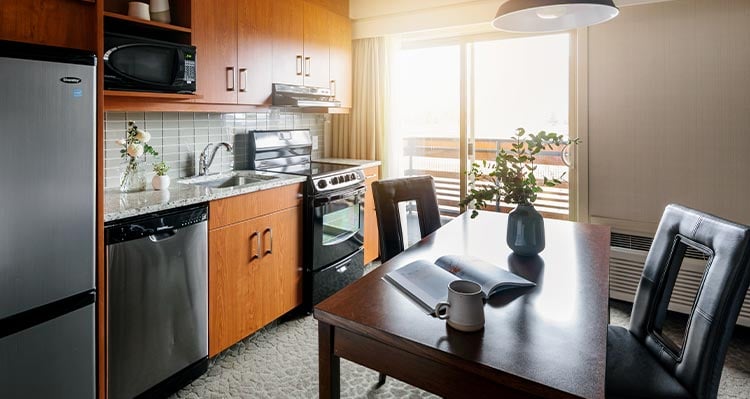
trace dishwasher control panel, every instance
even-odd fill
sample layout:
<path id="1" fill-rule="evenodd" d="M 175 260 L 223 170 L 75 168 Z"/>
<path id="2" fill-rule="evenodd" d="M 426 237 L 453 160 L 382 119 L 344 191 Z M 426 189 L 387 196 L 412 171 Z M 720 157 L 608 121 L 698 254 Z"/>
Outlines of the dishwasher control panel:
<path id="1" fill-rule="evenodd" d="M 208 208 L 206 204 L 201 204 L 196 206 L 192 206 L 157 212 L 131 218 L 119 220 L 109 223 L 105 227 L 105 241 L 107 245 L 112 244 L 129 241 L 158 234 L 166 233 L 195 224 L 207 221 L 208 217 Z"/>

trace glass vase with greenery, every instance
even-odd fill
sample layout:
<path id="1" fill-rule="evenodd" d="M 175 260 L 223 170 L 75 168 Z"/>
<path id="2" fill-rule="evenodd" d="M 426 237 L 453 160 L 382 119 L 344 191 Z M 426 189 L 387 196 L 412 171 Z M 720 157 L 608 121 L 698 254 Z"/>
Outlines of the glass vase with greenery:
<path id="1" fill-rule="evenodd" d="M 133 121 L 128 121 L 128 125 L 125 139 L 119 139 L 115 142 L 121 147 L 120 152 L 121 156 L 125 161 L 125 165 L 120 180 L 120 191 L 127 192 L 141 191 L 145 190 L 145 178 L 143 168 L 139 159 L 147 154 L 158 156 L 158 154 L 153 147 L 148 144 L 152 136 L 147 132 L 138 128 Z"/>

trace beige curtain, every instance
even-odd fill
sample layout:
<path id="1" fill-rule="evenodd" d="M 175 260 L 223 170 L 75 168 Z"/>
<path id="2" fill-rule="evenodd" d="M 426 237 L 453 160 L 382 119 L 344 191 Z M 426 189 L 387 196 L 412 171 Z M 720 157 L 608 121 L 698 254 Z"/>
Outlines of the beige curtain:
<path id="1" fill-rule="evenodd" d="M 384 161 L 384 144 L 387 127 L 387 110 L 389 87 L 389 51 L 387 39 L 383 38 L 368 38 L 353 41 L 353 102 L 350 114 L 336 114 L 331 117 L 331 157 L 377 160 Z"/>

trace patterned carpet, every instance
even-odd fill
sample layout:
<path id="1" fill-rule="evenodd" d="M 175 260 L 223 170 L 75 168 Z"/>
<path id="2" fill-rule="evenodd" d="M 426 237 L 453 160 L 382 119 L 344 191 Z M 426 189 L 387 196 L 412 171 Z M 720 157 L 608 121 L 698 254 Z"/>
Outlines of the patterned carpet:
<path id="1" fill-rule="evenodd" d="M 274 323 L 230 348 L 213 360 L 208 372 L 171 398 L 182 398 L 221 399 L 228 398 L 317 398 L 317 325 L 312 315 L 281 323 Z M 341 365 L 342 398 L 431 398 L 435 396 L 389 377 L 385 385 L 378 389 L 374 389 L 379 375 L 373 371 L 343 359 Z M 719 394 L 719 398 L 750 398 L 750 329 L 738 327 L 735 331 L 724 369 Z M 612 324 L 627 325 L 630 309 L 630 304 L 612 302 L 611 315 Z"/>

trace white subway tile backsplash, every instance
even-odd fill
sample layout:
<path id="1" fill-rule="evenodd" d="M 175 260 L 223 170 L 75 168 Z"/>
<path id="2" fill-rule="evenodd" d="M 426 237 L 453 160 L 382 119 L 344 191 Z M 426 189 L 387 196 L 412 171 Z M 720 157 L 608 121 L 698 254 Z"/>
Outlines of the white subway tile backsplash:
<path id="1" fill-rule="evenodd" d="M 156 157 L 150 156 L 146 159 L 146 170 L 150 172 L 152 162 L 164 161 L 170 168 L 168 174 L 173 180 L 197 174 L 197 164 L 200 154 L 208 143 L 226 142 L 235 145 L 235 135 L 241 135 L 253 130 L 294 129 L 310 129 L 313 136 L 318 136 L 319 148 L 323 148 L 323 127 L 325 116 L 282 111 L 277 108 L 268 112 L 256 113 L 127 112 L 106 112 L 105 117 L 105 143 L 104 156 L 105 188 L 119 188 L 119 176 L 124 163 L 115 140 L 125 138 L 127 121 L 132 120 L 141 128 L 149 132 L 152 138 L 149 144 L 160 154 Z M 217 151 L 216 157 L 208 173 L 215 173 L 231 171 L 237 163 L 238 167 L 247 166 L 242 162 L 245 158 L 244 147 L 240 146 L 232 153 L 228 153 L 222 148 Z M 320 151 L 313 151 L 313 157 L 320 157 Z M 147 173 L 149 180 L 152 173 Z"/>

